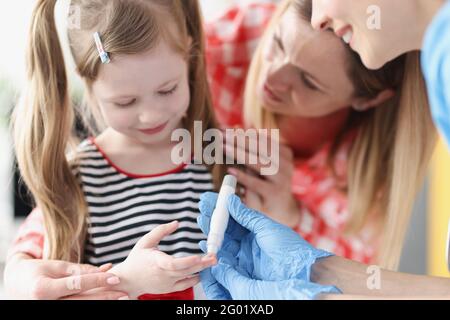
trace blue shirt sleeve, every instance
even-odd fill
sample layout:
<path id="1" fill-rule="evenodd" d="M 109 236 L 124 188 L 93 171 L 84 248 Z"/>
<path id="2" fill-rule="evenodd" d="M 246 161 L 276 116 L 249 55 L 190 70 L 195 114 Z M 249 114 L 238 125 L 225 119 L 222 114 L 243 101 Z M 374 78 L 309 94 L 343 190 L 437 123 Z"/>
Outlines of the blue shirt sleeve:
<path id="1" fill-rule="evenodd" d="M 422 67 L 427 84 L 428 94 L 430 101 L 432 114 L 434 121 L 450 148 L 450 1 L 447 1 L 443 8 L 439 11 L 426 32 L 422 54 Z"/>

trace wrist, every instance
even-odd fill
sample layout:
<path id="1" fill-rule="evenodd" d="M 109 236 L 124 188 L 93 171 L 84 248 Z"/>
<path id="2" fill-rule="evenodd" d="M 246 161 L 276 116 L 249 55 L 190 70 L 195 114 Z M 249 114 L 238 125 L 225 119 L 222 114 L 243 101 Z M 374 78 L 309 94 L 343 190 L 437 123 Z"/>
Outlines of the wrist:
<path id="1" fill-rule="evenodd" d="M 23 290 L 21 284 L 23 284 L 21 278 L 28 276 L 29 270 L 25 269 L 23 263 L 24 261 L 34 259 L 26 254 L 21 253 L 17 253 L 10 257 L 5 265 L 5 269 L 3 275 L 3 280 L 6 294 L 11 298 L 21 299 L 23 298 L 27 298 L 26 293 L 25 295 L 26 290 Z"/>
<path id="2" fill-rule="evenodd" d="M 12 264 L 19 263 L 24 260 L 30 260 L 35 259 L 29 255 L 25 253 L 18 252 L 10 256 L 7 260 L 6 264 L 8 265 Z"/>
<path id="3" fill-rule="evenodd" d="M 138 297 L 132 295 L 131 288 L 127 274 L 124 267 L 124 262 L 121 263 L 115 266 L 106 273 L 108 273 L 113 274 L 119 278 L 120 279 L 120 283 L 116 285 L 113 286 L 112 289 L 122 292 L 126 293 L 128 294 L 130 299 L 135 299 Z"/>
<path id="4" fill-rule="evenodd" d="M 22 253 L 17 253 L 19 254 L 15 254 L 8 259 L 6 263 L 4 273 L 4 279 L 6 284 L 7 277 L 10 278 L 10 274 L 16 274 L 20 269 L 20 264 L 24 261 L 28 260 L 32 260 L 33 258 L 27 255 Z"/>
<path id="5" fill-rule="evenodd" d="M 343 284 L 347 282 L 354 282 L 355 275 L 351 272 L 347 272 L 346 267 L 342 268 L 342 264 L 343 262 L 341 258 L 336 256 L 331 256 L 323 258 L 317 259 L 315 263 L 311 267 L 311 274 L 310 281 L 323 285 L 333 285 L 337 288 L 343 293 L 345 287 Z M 343 271 L 345 272 L 344 280 L 342 279 Z M 364 277 L 364 286 L 366 283 L 366 277 Z"/>

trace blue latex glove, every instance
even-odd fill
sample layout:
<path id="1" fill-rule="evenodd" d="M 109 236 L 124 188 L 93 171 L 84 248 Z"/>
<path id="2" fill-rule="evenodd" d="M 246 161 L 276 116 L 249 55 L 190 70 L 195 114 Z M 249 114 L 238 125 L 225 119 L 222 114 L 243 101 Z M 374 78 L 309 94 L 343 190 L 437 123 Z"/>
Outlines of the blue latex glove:
<path id="1" fill-rule="evenodd" d="M 223 287 L 216 279 L 212 274 L 212 268 L 208 268 L 199 273 L 200 275 L 202 286 L 207 297 L 211 300 L 233 300 L 228 290 Z M 233 245 L 233 242 L 227 242 L 222 246 L 223 250 L 217 255 L 223 257 L 229 255 L 229 261 L 236 261 L 232 253 L 237 251 L 238 249 L 228 247 Z M 207 251 L 207 242 L 202 240 L 199 244 L 202 251 L 206 253 Z M 235 262 L 235 267 L 237 264 Z"/>
<path id="2" fill-rule="evenodd" d="M 219 259 L 219 263 L 217 266 L 203 270 L 200 274 L 202 285 L 208 298 L 212 300 L 303 300 L 315 298 L 318 294 L 331 293 L 340 293 L 334 286 L 324 286 L 298 279 L 292 279 L 281 281 L 267 281 L 251 279 L 246 271 L 239 267 L 237 259 L 231 252 L 237 252 L 239 248 L 236 249 L 234 244 L 227 246 L 232 242 L 228 242 L 218 255 Z M 206 241 L 201 241 L 200 246 L 205 253 L 207 249 Z"/>
<path id="3" fill-rule="evenodd" d="M 279 291 L 277 286 L 282 285 L 283 290 L 290 293 L 291 299 L 306 298 L 313 298 L 321 292 L 339 292 L 335 287 L 323 287 L 310 282 L 311 267 L 317 259 L 330 256 L 330 253 L 314 248 L 290 229 L 243 205 L 237 196 L 231 196 L 228 202 L 228 209 L 231 215 L 225 236 L 224 243 L 219 255 L 219 265 L 201 274 L 203 286 L 218 292 L 225 286 L 228 292 L 219 294 L 212 294 L 211 296 L 222 298 L 226 298 L 227 294 L 233 296 L 234 288 L 228 287 L 235 280 L 244 278 L 250 281 L 263 280 L 251 285 L 257 292 L 251 292 L 259 296 L 247 296 L 246 299 L 266 299 L 267 295 Z M 205 234 L 208 234 L 211 216 L 217 200 L 217 194 L 211 193 L 205 193 L 201 198 L 199 206 L 201 213 L 198 219 L 199 226 Z M 260 288 L 268 289 L 268 286 L 274 286 L 271 292 L 255 289 Z M 305 289 L 295 295 L 292 293 L 301 288 Z M 217 279 L 216 286 L 213 285 L 214 281 L 211 276 Z M 296 289 L 286 291 L 286 286 Z M 290 299 L 283 294 L 280 299 Z M 235 264 L 229 263 L 234 256 Z M 237 287 L 242 288 L 242 284 L 236 283 Z M 228 273 L 231 267 L 235 272 Z M 216 287 L 219 283 L 223 287 Z M 276 298 L 271 294 L 271 299 Z M 248 281 L 243 283 L 250 284 Z M 235 293 L 242 297 L 239 293 Z"/>

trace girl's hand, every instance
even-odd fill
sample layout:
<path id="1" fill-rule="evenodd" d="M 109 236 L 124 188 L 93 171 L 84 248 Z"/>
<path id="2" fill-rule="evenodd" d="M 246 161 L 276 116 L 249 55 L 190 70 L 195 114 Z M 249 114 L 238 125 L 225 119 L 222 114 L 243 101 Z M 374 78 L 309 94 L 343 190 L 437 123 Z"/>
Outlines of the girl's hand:
<path id="1" fill-rule="evenodd" d="M 111 267 L 111 265 L 105 265 L 99 268 L 89 265 L 83 265 L 61 261 L 35 259 L 23 254 L 18 254 L 10 259 L 6 267 L 4 275 L 5 287 L 8 297 L 16 299 L 41 300 L 71 299 L 86 300 L 92 299 L 99 300 L 112 300 L 125 299 L 129 296 L 125 293 L 111 289 L 120 282 L 119 278 L 112 273 L 106 273 Z"/>
<path id="2" fill-rule="evenodd" d="M 121 283 L 116 289 L 127 292 L 133 300 L 144 294 L 163 294 L 185 290 L 194 286 L 199 282 L 199 277 L 197 273 L 215 264 L 216 260 L 214 256 L 193 256 L 181 258 L 174 258 L 158 250 L 157 246 L 162 239 L 175 231 L 178 227 L 178 222 L 174 222 L 157 227 L 139 240 L 125 261 L 114 267 L 111 271 L 121 279 Z"/>
<path id="3" fill-rule="evenodd" d="M 276 221 L 292 228 L 296 227 L 300 222 L 300 209 L 297 200 L 294 198 L 292 190 L 292 179 L 294 171 L 294 156 L 292 150 L 287 146 L 279 144 L 279 149 L 278 174 L 267 176 L 261 176 L 261 169 L 265 167 L 271 160 L 264 155 L 258 154 L 258 150 L 252 150 L 249 146 L 258 145 L 259 135 L 255 140 L 249 139 L 245 147 L 234 146 L 231 141 L 226 141 L 224 148 L 228 158 L 234 155 L 235 159 L 250 159 L 250 154 L 257 157 L 258 163 L 254 164 L 246 163 L 244 169 L 231 168 L 227 171 L 238 179 L 239 184 L 245 188 L 245 195 L 243 200 L 246 205 L 265 214 Z M 265 137 L 267 140 L 271 137 Z"/>

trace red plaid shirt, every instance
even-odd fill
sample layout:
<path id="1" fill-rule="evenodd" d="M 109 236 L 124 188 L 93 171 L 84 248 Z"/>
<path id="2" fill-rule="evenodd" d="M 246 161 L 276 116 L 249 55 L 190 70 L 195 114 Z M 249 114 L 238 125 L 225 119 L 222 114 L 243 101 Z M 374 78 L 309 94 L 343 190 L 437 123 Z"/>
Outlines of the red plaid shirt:
<path id="1" fill-rule="evenodd" d="M 293 194 L 299 202 L 301 221 L 296 231 L 313 245 L 347 258 L 369 264 L 374 261 L 377 245 L 377 238 L 370 227 L 352 236 L 345 235 L 344 232 L 349 216 L 347 208 L 347 197 L 341 187 L 346 184 L 346 167 L 349 148 L 353 140 L 353 134 L 349 136 L 338 152 L 336 159 L 336 166 L 341 179 L 335 178 L 327 163 L 330 146 L 326 146 L 309 160 L 296 162 L 296 168 L 292 181 Z M 206 24 L 207 46 L 206 57 L 211 88 L 218 119 L 222 125 L 231 127 L 243 125 L 242 113 L 245 82 L 252 56 L 264 31 L 274 12 L 276 6 L 272 4 L 254 4 L 243 7 L 233 7 L 215 22 Z M 37 258 L 43 258 L 44 236 L 43 221 L 39 210 L 35 210 L 29 217 L 21 228 L 10 253 L 23 252 Z"/>

